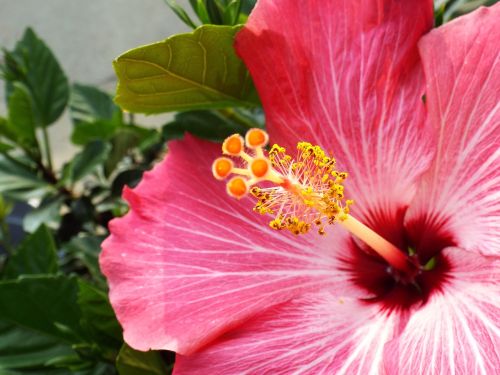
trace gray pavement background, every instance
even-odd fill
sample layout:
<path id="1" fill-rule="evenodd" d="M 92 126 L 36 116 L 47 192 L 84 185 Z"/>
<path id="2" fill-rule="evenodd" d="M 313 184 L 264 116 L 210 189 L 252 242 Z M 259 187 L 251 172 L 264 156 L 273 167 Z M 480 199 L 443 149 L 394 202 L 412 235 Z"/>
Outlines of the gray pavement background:
<path id="1" fill-rule="evenodd" d="M 126 50 L 163 39 L 175 33 L 188 31 L 188 29 L 161 0 L 0 0 L 0 46 L 12 49 L 15 43 L 22 35 L 25 28 L 30 25 L 44 41 L 51 47 L 71 82 L 96 85 L 109 92 L 114 92 L 115 78 L 111 63 L 113 59 Z M 58 123 L 50 128 L 50 136 L 54 151 L 55 164 L 60 165 L 75 151 L 68 140 L 71 129 L 68 113 L 64 113 Z M 145 123 L 161 125 L 165 120 L 165 116 L 151 116 L 140 119 Z M 5 98 L 3 85 L 0 85 L 0 115 L 6 115 Z M 179 0 L 178 3 L 188 8 L 188 0 Z"/>

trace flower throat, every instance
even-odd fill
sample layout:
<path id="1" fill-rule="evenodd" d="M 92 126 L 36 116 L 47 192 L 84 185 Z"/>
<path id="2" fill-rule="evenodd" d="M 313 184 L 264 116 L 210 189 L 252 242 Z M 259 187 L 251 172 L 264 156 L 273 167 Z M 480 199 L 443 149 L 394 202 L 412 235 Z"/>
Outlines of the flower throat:
<path id="1" fill-rule="evenodd" d="M 405 273 L 414 272 L 413 263 L 408 256 L 388 241 L 350 215 L 350 207 L 354 201 L 345 198 L 343 183 L 348 176 L 346 172 L 336 170 L 336 160 L 326 154 L 321 147 L 300 141 L 297 145 L 297 157 L 293 158 L 287 154 L 285 148 L 275 144 L 268 153 L 264 149 L 268 143 L 268 134 L 261 129 L 253 128 L 247 132 L 244 139 L 238 134 L 231 135 L 223 141 L 222 150 L 223 154 L 239 158 L 243 161 L 243 167 L 236 167 L 232 159 L 223 156 L 215 160 L 212 166 L 212 171 L 215 178 L 222 180 L 234 175 L 227 183 L 227 193 L 238 200 L 251 194 L 257 201 L 253 210 L 263 215 L 269 215 L 273 217 L 269 224 L 274 230 L 287 230 L 296 235 L 306 234 L 314 228 L 321 236 L 326 234 L 325 227 L 338 223 L 372 248 L 392 266 Z M 256 186 L 263 183 L 266 187 Z"/>

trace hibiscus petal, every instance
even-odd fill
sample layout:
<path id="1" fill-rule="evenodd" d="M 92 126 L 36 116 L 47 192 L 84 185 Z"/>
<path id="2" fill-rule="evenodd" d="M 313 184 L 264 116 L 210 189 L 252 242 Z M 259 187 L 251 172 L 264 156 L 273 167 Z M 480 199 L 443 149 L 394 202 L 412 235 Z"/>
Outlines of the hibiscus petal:
<path id="1" fill-rule="evenodd" d="M 104 243 L 100 263 L 110 285 L 110 300 L 124 329 L 125 340 L 136 349 L 168 349 L 183 353 L 189 353 L 258 312 L 308 291 L 328 287 L 343 292 L 347 275 L 336 270 L 340 265 L 333 255 L 336 244 L 340 247 L 348 237 L 340 231 L 338 236 L 298 236 L 269 229 L 268 219 L 252 211 L 251 199 L 235 200 L 226 194 L 224 184 L 211 176 L 211 163 L 220 152 L 220 146 L 187 136 L 185 141 L 172 142 L 166 159 L 145 175 L 137 189 L 125 191 L 125 197 L 131 205 L 131 211 L 123 218 L 114 220 L 110 225 L 111 235 Z"/>
<path id="2" fill-rule="evenodd" d="M 438 133 L 438 146 L 436 158 L 425 177 L 409 213 L 408 227 L 421 227 L 438 223 L 444 231 L 453 233 L 457 245 L 469 250 L 477 249 L 487 255 L 500 255 L 500 192 L 500 51 L 497 44 L 500 39 L 500 3 L 490 8 L 483 8 L 434 30 L 422 39 L 420 47 L 427 83 L 427 100 L 430 120 Z"/>
<path id="3" fill-rule="evenodd" d="M 339 0 L 333 1 L 259 0 L 245 28 L 237 35 L 236 48 L 250 70 L 265 109 L 268 129 L 273 141 L 293 148 L 299 139 L 316 143 L 333 152 L 340 166 L 350 172 L 347 195 L 355 199 L 354 213 L 377 230 L 383 230 L 377 226 L 379 222 L 394 227 L 399 209 L 408 205 L 414 194 L 414 182 L 430 163 L 432 137 L 427 134 L 423 101 L 424 79 L 418 59 L 417 44 L 420 37 L 433 25 L 433 6 L 430 0 L 423 1 L 417 6 L 409 1 Z M 395 229 L 392 234 L 403 232 Z"/>
<path id="4" fill-rule="evenodd" d="M 190 356 L 177 356 L 174 375 L 195 374 L 327 374 L 379 374 L 381 369 L 384 344 L 397 332 L 399 327 L 397 314 L 382 314 L 376 305 L 368 305 L 354 299 L 340 299 L 328 292 L 305 296 L 269 310 L 248 322 L 240 328 L 222 337 L 211 345 Z"/>
<path id="5" fill-rule="evenodd" d="M 500 293 L 500 261 L 488 259 L 457 248 L 448 248 L 443 252 L 451 264 L 453 278 L 444 286 L 442 291 L 433 295 L 426 305 L 413 314 L 400 337 L 390 342 L 386 349 L 386 369 L 388 374 L 398 373 L 405 374 L 482 374 L 486 375 L 498 373 L 500 366 L 500 302 L 498 297 Z"/>

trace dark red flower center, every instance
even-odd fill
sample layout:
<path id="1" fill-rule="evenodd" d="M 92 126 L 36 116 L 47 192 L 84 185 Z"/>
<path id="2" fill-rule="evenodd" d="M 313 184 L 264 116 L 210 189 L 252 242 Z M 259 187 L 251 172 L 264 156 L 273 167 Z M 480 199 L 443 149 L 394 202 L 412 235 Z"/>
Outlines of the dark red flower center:
<path id="1" fill-rule="evenodd" d="M 404 273 L 391 267 L 379 256 L 365 245 L 353 239 L 351 248 L 352 256 L 348 261 L 349 269 L 353 276 L 352 280 L 357 285 L 366 290 L 371 297 L 365 300 L 369 303 L 376 303 L 381 305 L 383 309 L 391 310 L 400 309 L 407 309 L 417 304 L 424 304 L 433 293 L 439 292 L 449 276 L 452 267 L 441 251 L 447 247 L 456 245 L 451 234 L 443 230 L 443 223 L 424 217 L 419 218 L 405 225 L 403 221 L 406 208 L 391 218 L 380 215 L 370 215 L 372 222 L 367 224 L 378 233 L 406 252 L 415 266 L 410 272 Z"/>

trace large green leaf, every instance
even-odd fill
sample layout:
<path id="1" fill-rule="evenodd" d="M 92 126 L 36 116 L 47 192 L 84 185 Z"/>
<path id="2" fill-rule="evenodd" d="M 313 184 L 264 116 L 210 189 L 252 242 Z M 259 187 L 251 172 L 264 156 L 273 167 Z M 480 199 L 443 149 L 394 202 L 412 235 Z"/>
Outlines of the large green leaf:
<path id="1" fill-rule="evenodd" d="M 95 319 L 91 327 L 101 327 L 106 326 L 103 321 L 96 321 L 109 315 L 109 307 L 104 304 L 104 313 L 102 313 L 103 304 L 97 301 L 96 293 L 76 277 L 40 275 L 30 276 L 0 282 L 0 374 L 42 374 L 53 375 L 55 369 L 63 369 L 56 374 L 89 375 L 98 375 L 115 374 L 114 368 L 110 367 L 109 362 L 113 361 L 118 350 L 117 343 L 111 357 L 108 349 L 104 351 L 93 341 L 94 335 L 89 329 L 89 320 Z"/>
<path id="2" fill-rule="evenodd" d="M 82 314 L 82 325 L 86 331 L 102 350 L 107 350 L 111 352 L 110 357 L 116 356 L 122 344 L 122 330 L 117 320 L 110 304 L 106 293 L 79 279 L 79 286 L 78 301 Z"/>
<path id="3" fill-rule="evenodd" d="M 110 120 L 115 116 L 119 109 L 114 103 L 110 95 L 93 86 L 78 84 L 74 84 L 71 89 L 70 109 L 73 122 L 77 125 L 81 123 L 87 123 L 99 120 Z"/>
<path id="4" fill-rule="evenodd" d="M 57 120 L 64 110 L 69 98 L 69 88 L 68 81 L 57 60 L 49 48 L 35 33 L 31 28 L 27 28 L 21 40 L 16 44 L 15 49 L 11 52 L 6 52 L 8 64 L 6 66 L 6 77 L 10 83 L 9 88 L 9 97 L 11 93 L 12 83 L 16 81 L 24 83 L 32 94 L 39 122 L 37 125 L 44 126 L 50 125 Z"/>
<path id="5" fill-rule="evenodd" d="M 112 149 L 108 159 L 106 160 L 105 169 L 106 175 L 108 176 L 113 172 L 120 161 L 132 152 L 134 148 L 141 148 L 145 143 L 146 145 L 160 141 L 159 132 L 153 129 L 148 129 L 133 125 L 126 125 L 119 128 L 111 139 Z"/>
<path id="6" fill-rule="evenodd" d="M 120 375 L 163 375 L 168 374 L 168 368 L 162 359 L 160 353 L 155 351 L 143 352 L 137 351 L 124 344 L 117 358 L 116 366 Z"/>
<path id="7" fill-rule="evenodd" d="M 74 127 L 73 132 L 71 136 L 71 141 L 75 144 L 80 145 L 84 145 L 92 141 L 99 140 L 106 140 L 110 139 L 114 135 L 117 130 L 119 126 L 116 122 L 107 120 L 98 120 L 94 122 L 84 123 L 80 123 Z"/>
<path id="8" fill-rule="evenodd" d="M 0 374 L 44 374 L 48 375 L 59 374 L 67 374 L 67 371 L 45 367 L 50 361 L 61 358 L 77 360 L 78 358 L 77 354 L 72 350 L 71 346 L 51 336 L 40 333 L 35 330 L 16 325 L 4 319 L 0 319 Z M 38 372 L 33 368 L 39 368 Z"/>
<path id="9" fill-rule="evenodd" d="M 176 35 L 164 41 L 130 50 L 117 58 L 113 64 L 119 79 L 116 101 L 123 109 L 133 112 L 154 113 L 192 109 L 217 108 L 233 106 L 258 106 L 258 97 L 248 71 L 243 63 L 236 55 L 233 48 L 234 36 L 240 27 L 204 25 L 189 33 Z"/>
<path id="10" fill-rule="evenodd" d="M 100 246 L 103 239 L 102 237 L 92 236 L 74 236 L 69 243 L 64 244 L 64 250 L 69 254 L 82 262 L 91 274 L 93 279 L 99 282 L 99 285 L 105 286 L 104 278 L 100 271 L 98 259 L 101 248 Z"/>
<path id="11" fill-rule="evenodd" d="M 35 170 L 24 164 L 5 155 L 0 155 L 0 192 L 6 195 L 16 199 L 24 200 L 35 197 L 39 197 L 49 191 L 54 190 L 52 186 L 38 176 Z"/>
<path id="12" fill-rule="evenodd" d="M 46 227 L 42 225 L 33 234 L 26 238 L 13 255 L 10 257 L 4 270 L 4 277 L 9 278 L 15 278 L 20 275 L 37 274 L 55 274 L 58 270 L 56 250 L 54 240 L 52 234 Z"/>
<path id="13" fill-rule="evenodd" d="M 41 202 L 40 205 L 25 215 L 23 219 L 23 229 L 28 233 L 32 233 L 43 224 L 53 229 L 57 229 L 61 221 L 61 208 L 65 198 L 66 197 L 59 195 L 45 197 Z"/>
<path id="14" fill-rule="evenodd" d="M 0 319 L 4 319 L 21 326 L 70 343 L 77 343 L 83 341 L 84 334 L 80 326 L 81 313 L 77 303 L 78 287 L 76 279 L 63 276 L 25 276 L 15 280 L 0 281 Z"/>
<path id="15" fill-rule="evenodd" d="M 20 145 L 29 147 L 36 145 L 36 141 L 35 130 L 37 121 L 35 117 L 36 115 L 34 107 L 33 99 L 29 90 L 24 84 L 17 82 L 13 86 L 13 90 L 8 99 L 9 119 L 6 125 L 9 129 L 9 133 L 12 134 L 11 139 Z"/>
<path id="16" fill-rule="evenodd" d="M 109 154 L 111 147 L 109 144 L 99 140 L 88 143 L 82 151 L 76 155 L 72 161 L 68 166 L 65 174 L 69 176 L 69 180 L 73 183 L 81 179 L 93 171 L 106 160 Z"/>

